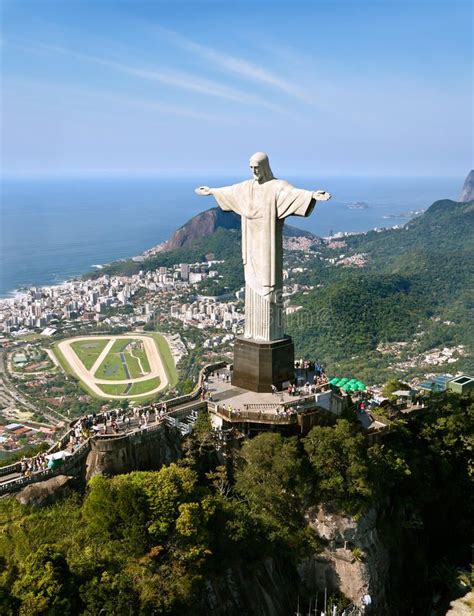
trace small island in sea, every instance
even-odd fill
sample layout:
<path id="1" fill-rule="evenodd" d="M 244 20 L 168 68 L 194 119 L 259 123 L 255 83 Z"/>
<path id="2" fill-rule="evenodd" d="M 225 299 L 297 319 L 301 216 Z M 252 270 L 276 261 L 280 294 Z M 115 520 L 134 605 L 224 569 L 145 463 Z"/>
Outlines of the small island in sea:
<path id="1" fill-rule="evenodd" d="M 369 204 L 363 201 L 358 201 L 356 202 L 355 202 L 347 204 L 347 208 L 350 209 L 367 209 L 369 208 Z"/>

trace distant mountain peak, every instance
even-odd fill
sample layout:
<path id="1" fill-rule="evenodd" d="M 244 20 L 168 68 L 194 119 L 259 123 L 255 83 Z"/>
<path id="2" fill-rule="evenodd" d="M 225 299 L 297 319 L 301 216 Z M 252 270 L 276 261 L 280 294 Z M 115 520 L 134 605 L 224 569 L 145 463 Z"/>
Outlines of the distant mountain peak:
<path id="1" fill-rule="evenodd" d="M 463 187 L 461 194 L 459 198 L 459 202 L 468 202 L 474 199 L 474 170 L 471 170 L 467 176 L 465 181 Z"/>

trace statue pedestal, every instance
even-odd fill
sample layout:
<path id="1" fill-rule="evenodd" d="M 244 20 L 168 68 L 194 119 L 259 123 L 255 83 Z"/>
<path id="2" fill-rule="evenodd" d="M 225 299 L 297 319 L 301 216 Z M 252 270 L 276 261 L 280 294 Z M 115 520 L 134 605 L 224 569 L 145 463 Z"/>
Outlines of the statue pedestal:
<path id="1" fill-rule="evenodd" d="M 243 338 L 236 338 L 234 346 L 234 364 L 232 382 L 234 386 L 261 393 L 272 391 L 272 384 L 280 391 L 284 382 L 294 380 L 294 345 L 290 336 L 280 340 L 268 342 L 264 342 Z"/>

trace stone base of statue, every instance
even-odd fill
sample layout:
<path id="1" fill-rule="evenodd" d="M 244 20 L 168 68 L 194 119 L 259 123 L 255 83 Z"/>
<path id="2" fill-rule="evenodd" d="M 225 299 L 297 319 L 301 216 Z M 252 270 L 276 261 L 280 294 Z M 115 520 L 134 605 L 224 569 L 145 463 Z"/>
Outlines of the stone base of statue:
<path id="1" fill-rule="evenodd" d="M 234 386 L 261 393 L 272 391 L 272 384 L 279 390 L 289 381 L 294 381 L 294 345 L 290 336 L 279 340 L 267 342 L 239 337 L 235 339 L 234 350 L 234 361 L 232 382 Z"/>

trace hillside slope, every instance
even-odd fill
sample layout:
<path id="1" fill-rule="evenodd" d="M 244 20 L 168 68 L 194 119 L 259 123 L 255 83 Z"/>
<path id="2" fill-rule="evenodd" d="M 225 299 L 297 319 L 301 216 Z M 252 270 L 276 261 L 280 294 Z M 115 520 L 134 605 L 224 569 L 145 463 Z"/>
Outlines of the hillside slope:
<path id="1" fill-rule="evenodd" d="M 377 382 L 399 373 L 403 377 L 435 371 L 454 373 L 458 370 L 474 371 L 474 201 L 465 203 L 444 200 L 436 202 L 424 213 L 401 228 L 355 235 L 333 244 L 315 243 L 309 251 L 285 250 L 285 267 L 291 270 L 289 281 L 314 288 L 291 295 L 287 303 L 302 308 L 287 319 L 287 332 L 294 338 L 297 355 L 316 357 L 325 363 L 331 373 L 346 373 Z M 221 228 L 210 234 L 196 239 L 179 248 L 158 253 L 140 263 L 132 261 L 119 262 L 105 268 L 101 273 L 130 273 L 183 262 L 198 262 L 210 257 L 226 261 L 217 267 L 221 278 L 199 291 L 207 294 L 219 294 L 235 291 L 243 285 L 243 270 L 240 253 L 240 228 Z M 425 356 L 447 347 L 452 356 L 437 364 L 429 363 Z M 364 266 L 360 267 L 337 263 L 343 251 L 346 262 L 356 255 L 363 255 Z"/>
<path id="2" fill-rule="evenodd" d="M 289 330 L 302 354 L 317 353 L 336 370 L 347 370 L 378 380 L 397 370 L 406 375 L 436 370 L 452 372 L 461 369 L 470 370 L 474 368 L 472 353 L 474 343 L 474 202 L 462 203 L 444 200 L 435 203 L 422 215 L 409 222 L 404 228 L 364 234 L 348 238 L 344 249 L 345 257 L 363 253 L 366 262 L 363 268 L 328 265 L 327 261 L 315 261 L 301 277 L 306 284 L 324 286 L 293 298 L 291 302 L 302 306 L 303 310 L 289 320 Z M 429 364 L 425 357 L 428 352 L 445 348 L 455 349 L 449 363 Z"/>

